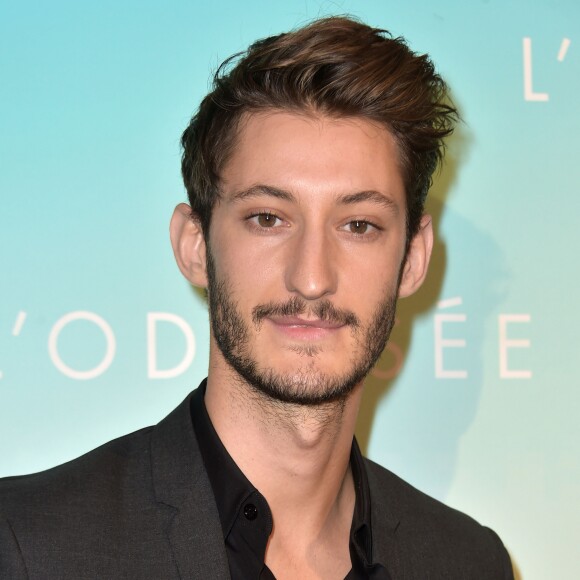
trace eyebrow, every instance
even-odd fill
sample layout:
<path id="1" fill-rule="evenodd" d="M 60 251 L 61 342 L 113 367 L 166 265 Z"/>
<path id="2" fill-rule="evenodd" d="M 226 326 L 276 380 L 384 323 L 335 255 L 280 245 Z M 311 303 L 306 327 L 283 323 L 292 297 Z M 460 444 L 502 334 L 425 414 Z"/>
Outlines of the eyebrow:
<path id="1" fill-rule="evenodd" d="M 398 211 L 398 205 L 389 197 L 375 190 L 370 190 L 366 191 L 363 191 L 351 194 L 344 195 L 339 198 L 339 203 L 347 205 L 368 201 L 384 207 L 397 213 Z"/>
<path id="2" fill-rule="evenodd" d="M 233 202 L 237 202 L 256 197 L 267 196 L 291 202 L 296 202 L 296 198 L 290 192 L 266 185 L 256 185 L 244 190 L 234 193 L 229 201 Z"/>
<path id="3" fill-rule="evenodd" d="M 370 202 L 386 208 L 398 214 L 399 207 L 390 197 L 375 190 L 369 190 L 348 194 L 342 195 L 337 198 L 338 203 L 342 205 L 351 205 L 362 202 Z M 250 198 L 266 196 L 287 201 L 296 203 L 297 199 L 291 192 L 271 186 L 259 184 L 234 193 L 230 199 L 233 203 L 242 201 Z"/>

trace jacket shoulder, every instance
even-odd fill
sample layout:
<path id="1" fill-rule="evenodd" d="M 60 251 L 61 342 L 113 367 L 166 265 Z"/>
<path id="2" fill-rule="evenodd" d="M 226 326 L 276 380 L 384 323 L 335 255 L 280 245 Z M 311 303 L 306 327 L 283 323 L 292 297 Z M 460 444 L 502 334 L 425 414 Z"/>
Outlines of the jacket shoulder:
<path id="1" fill-rule="evenodd" d="M 110 441 L 77 458 L 47 470 L 30 474 L 7 477 L 0 479 L 0 513 L 7 516 L 16 512 L 24 513 L 28 509 L 37 509 L 42 505 L 47 506 L 56 502 L 63 502 L 70 506 L 75 504 L 76 499 L 82 499 L 85 504 L 88 498 L 94 500 L 105 492 L 109 484 L 117 484 L 133 472 L 146 468 L 149 461 L 150 445 L 150 433 L 154 427 L 147 427 Z"/>
<path id="2" fill-rule="evenodd" d="M 102 533 L 116 521 L 127 519 L 127 511 L 150 501 L 153 493 L 150 475 L 150 435 L 152 428 L 145 428 L 107 443 L 71 461 L 41 472 L 0 479 L 0 522 L 10 527 L 12 534 L 22 542 L 27 538 L 30 547 L 47 545 L 46 538 L 51 537 L 54 544 L 68 542 L 71 546 L 93 532 L 95 536 Z"/>
<path id="3" fill-rule="evenodd" d="M 457 525 L 480 526 L 475 520 L 465 514 L 446 505 L 416 488 L 392 472 L 369 459 L 364 458 L 372 494 L 378 503 L 389 502 L 397 513 L 420 518 L 441 518 L 444 522 L 448 521 Z"/>
<path id="4" fill-rule="evenodd" d="M 513 572 L 509 556 L 500 539 L 494 531 L 482 525 L 468 515 L 450 507 L 417 489 L 393 473 L 370 460 L 364 459 L 369 482 L 372 510 L 373 543 L 380 553 L 382 540 L 390 534 L 395 538 L 399 552 L 400 564 L 405 571 L 404 577 L 423 578 L 426 570 L 431 578 L 513 579 Z M 379 531 L 379 537 L 375 537 L 375 529 Z"/>
<path id="5" fill-rule="evenodd" d="M 128 577 L 136 569 L 148 570 L 156 577 L 169 577 L 166 572 L 174 567 L 169 550 L 159 548 L 166 544 L 159 532 L 166 523 L 165 513 L 154 509 L 154 491 L 151 476 L 150 440 L 153 428 L 146 428 L 107 443 L 78 458 L 48 470 L 31 474 L 0 479 L 0 578 L 65 578 Z"/>

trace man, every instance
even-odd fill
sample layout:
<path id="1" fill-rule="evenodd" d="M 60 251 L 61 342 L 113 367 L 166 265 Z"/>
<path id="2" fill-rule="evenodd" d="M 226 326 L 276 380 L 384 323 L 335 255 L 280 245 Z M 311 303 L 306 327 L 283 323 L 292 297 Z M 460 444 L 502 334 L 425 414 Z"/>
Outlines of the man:
<path id="1" fill-rule="evenodd" d="M 214 87 L 183 134 L 183 175 L 191 206 L 178 205 L 171 223 L 171 239 L 179 268 L 191 283 L 207 289 L 211 323 L 209 378 L 161 423 L 109 443 L 74 461 L 42 473 L 1 482 L 0 573 L 1 578 L 470 578 L 512 578 L 510 559 L 496 534 L 423 494 L 363 457 L 352 437 L 364 379 L 384 349 L 394 319 L 396 299 L 415 293 L 425 278 L 433 240 L 431 219 L 422 213 L 425 197 L 456 114 L 446 98 L 446 88 L 427 57 L 413 54 L 401 40 L 345 18 L 328 18 L 288 34 L 259 41 L 234 65 L 229 61 L 217 72 Z"/>

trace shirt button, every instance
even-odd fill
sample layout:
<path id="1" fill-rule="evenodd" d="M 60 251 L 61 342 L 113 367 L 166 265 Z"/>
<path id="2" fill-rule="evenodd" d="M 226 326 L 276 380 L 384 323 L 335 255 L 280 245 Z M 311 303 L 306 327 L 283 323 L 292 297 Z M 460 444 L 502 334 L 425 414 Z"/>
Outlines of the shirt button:
<path id="1" fill-rule="evenodd" d="M 255 505 L 251 503 L 249 503 L 244 506 L 244 515 L 247 519 L 251 521 L 256 519 L 258 514 L 258 511 Z"/>

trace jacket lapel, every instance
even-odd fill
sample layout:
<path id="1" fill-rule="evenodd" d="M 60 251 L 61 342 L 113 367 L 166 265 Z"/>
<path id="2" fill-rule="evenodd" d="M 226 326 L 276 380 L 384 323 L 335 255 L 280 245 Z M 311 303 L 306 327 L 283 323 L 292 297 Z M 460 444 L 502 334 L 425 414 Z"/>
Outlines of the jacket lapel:
<path id="1" fill-rule="evenodd" d="M 151 454 L 153 481 L 155 495 L 165 513 L 166 521 L 165 527 L 181 579 L 230 579 L 229 569 L 217 507 L 199 450 L 191 422 L 189 395 L 182 404 L 154 428 L 151 441 Z"/>
<path id="2" fill-rule="evenodd" d="M 373 563 L 381 564 L 387 569 L 392 579 L 405 578 L 403 560 L 397 536 L 397 530 L 400 524 L 400 519 L 397 507 L 393 501 L 395 494 L 390 492 L 389 487 L 385 486 L 385 481 L 379 479 L 375 471 L 376 465 L 366 459 L 365 464 L 369 484 L 371 500 L 371 513 L 372 543 L 373 551 L 372 555 Z"/>

